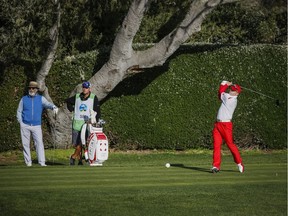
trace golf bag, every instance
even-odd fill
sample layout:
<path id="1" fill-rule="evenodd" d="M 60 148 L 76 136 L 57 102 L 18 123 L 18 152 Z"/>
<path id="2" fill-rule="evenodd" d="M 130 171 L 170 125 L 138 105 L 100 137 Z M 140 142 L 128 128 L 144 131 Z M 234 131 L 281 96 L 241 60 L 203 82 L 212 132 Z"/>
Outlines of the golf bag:
<path id="1" fill-rule="evenodd" d="M 81 139 L 82 145 L 84 148 L 85 160 L 88 162 L 90 166 L 102 166 L 103 162 L 107 160 L 109 152 L 108 151 L 109 146 L 108 145 L 108 141 L 107 137 L 103 132 L 103 128 L 102 126 L 105 122 L 102 120 L 95 124 L 95 122 L 93 125 L 93 120 L 91 119 L 92 121 L 90 122 L 85 123 L 82 127 L 81 132 Z"/>

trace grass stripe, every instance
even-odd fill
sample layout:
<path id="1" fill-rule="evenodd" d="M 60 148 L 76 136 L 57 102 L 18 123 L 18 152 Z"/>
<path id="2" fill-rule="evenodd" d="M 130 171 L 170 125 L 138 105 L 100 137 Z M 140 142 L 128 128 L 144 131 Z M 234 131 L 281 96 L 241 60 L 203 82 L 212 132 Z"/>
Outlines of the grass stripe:
<path id="1" fill-rule="evenodd" d="M 285 151 L 280 153 L 270 154 L 248 153 L 243 155 L 246 170 L 244 174 L 239 173 L 235 164 L 230 156 L 223 156 L 222 172 L 215 174 L 208 172 L 210 168 L 211 154 L 174 154 L 160 153 L 148 155 L 126 154 L 112 154 L 103 167 L 71 166 L 66 165 L 66 158 L 57 158 L 57 165 L 45 167 L 41 167 L 34 163 L 32 167 L 26 167 L 18 163 L 3 164 L 0 168 L 0 210 L 2 215 L 76 215 L 84 214 L 93 215 L 154 215 L 188 215 L 241 215 L 257 215 L 261 216 L 280 215 L 287 215 L 287 155 Z M 176 164 L 167 169 L 164 165 L 167 161 Z"/>

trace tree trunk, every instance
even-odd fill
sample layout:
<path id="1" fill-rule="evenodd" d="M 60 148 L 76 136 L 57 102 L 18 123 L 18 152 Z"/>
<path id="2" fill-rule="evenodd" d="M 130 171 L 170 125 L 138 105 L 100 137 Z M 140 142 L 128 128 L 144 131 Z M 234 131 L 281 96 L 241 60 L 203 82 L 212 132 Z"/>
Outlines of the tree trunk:
<path id="1" fill-rule="evenodd" d="M 57 7 L 57 18 L 55 23 L 51 29 L 50 30 L 49 35 L 50 41 L 50 45 L 47 52 L 46 57 L 38 73 L 37 72 L 37 76 L 36 80 L 39 85 L 39 90 L 45 98 L 49 101 L 53 103 L 53 101 L 49 94 L 48 88 L 45 83 L 46 76 L 48 75 L 54 61 L 58 45 L 59 38 L 59 34 L 60 22 L 61 14 L 60 9 L 61 9 L 59 1 L 55 0 L 54 3 Z M 54 134 L 57 132 L 56 120 L 54 115 L 52 111 L 48 109 L 47 114 L 49 123 L 51 128 L 52 136 L 52 141 L 54 142 L 56 137 L 58 137 Z"/>
<path id="2" fill-rule="evenodd" d="M 214 10 L 218 5 L 238 1 L 236 0 L 196 0 L 192 1 L 189 10 L 181 23 L 170 33 L 152 47 L 143 51 L 134 51 L 132 47 L 133 39 L 138 30 L 145 12 L 148 10 L 150 1 L 148 0 L 134 0 L 131 5 L 129 10 L 115 39 L 108 62 L 89 80 L 92 84 L 92 92 L 95 93 L 100 101 L 106 97 L 119 83 L 129 75 L 137 73 L 143 68 L 149 68 L 160 65 L 163 65 L 168 58 L 190 37 L 201 29 L 201 25 L 207 14 Z M 72 115 L 67 109 L 65 104 L 60 110 L 52 130 L 53 139 L 58 148 L 64 148 L 70 144 L 71 136 Z M 81 91 L 81 85 L 79 84 L 73 91 L 71 95 Z"/>

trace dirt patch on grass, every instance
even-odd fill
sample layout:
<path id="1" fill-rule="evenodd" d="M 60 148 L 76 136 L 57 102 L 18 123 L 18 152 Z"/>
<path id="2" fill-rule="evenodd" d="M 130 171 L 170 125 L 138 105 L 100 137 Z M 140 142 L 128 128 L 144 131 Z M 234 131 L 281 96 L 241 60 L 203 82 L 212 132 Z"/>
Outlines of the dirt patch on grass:
<path id="1" fill-rule="evenodd" d="M 4 165 L 10 164 L 14 164 L 19 163 L 20 160 L 22 160 L 22 152 L 18 151 L 8 151 L 10 152 L 0 153 L 0 165 L 6 164 Z"/>
<path id="2" fill-rule="evenodd" d="M 14 155 L 8 156 L 10 157 L 0 155 L 0 165 L 5 164 L 11 164 L 20 162 L 17 160 L 19 159 L 18 156 Z"/>

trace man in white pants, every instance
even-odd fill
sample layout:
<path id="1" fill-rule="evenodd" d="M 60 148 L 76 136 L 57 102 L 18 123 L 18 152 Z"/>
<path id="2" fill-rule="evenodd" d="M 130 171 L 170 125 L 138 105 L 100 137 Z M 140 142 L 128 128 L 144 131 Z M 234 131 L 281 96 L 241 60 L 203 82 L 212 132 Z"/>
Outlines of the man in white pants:
<path id="1" fill-rule="evenodd" d="M 24 160 L 27 166 L 32 166 L 31 154 L 30 149 L 30 136 L 32 135 L 36 149 L 37 156 L 38 162 L 41 166 L 47 166 L 45 162 L 45 156 L 43 140 L 42 130 L 41 126 L 42 112 L 44 108 L 53 110 L 56 115 L 59 109 L 53 104 L 47 101 L 45 97 L 37 93 L 39 88 L 37 82 L 31 81 L 28 87 L 28 95 L 23 96 L 20 101 L 18 106 L 17 113 L 17 119 L 20 124 L 21 137 L 23 146 L 23 150 Z"/>

